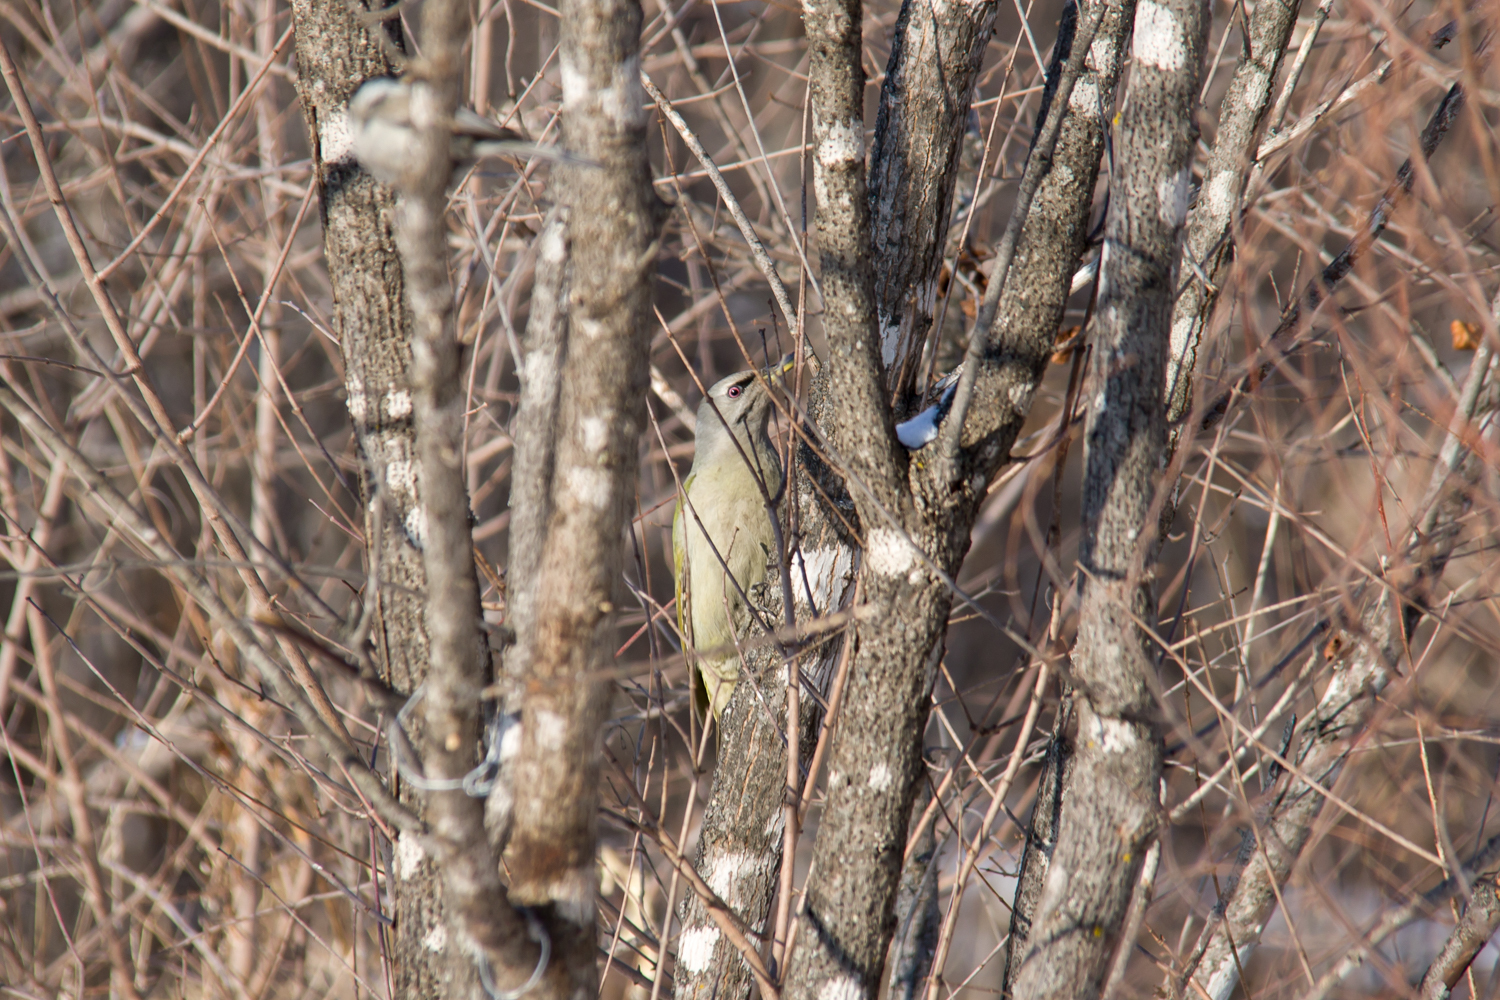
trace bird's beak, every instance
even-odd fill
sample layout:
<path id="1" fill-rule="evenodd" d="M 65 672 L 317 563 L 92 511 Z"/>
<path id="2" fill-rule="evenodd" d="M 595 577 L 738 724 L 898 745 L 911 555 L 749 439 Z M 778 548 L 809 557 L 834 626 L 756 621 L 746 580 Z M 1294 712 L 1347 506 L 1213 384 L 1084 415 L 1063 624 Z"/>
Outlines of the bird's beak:
<path id="1" fill-rule="evenodd" d="M 783 375 L 792 370 L 795 366 L 795 362 L 796 358 L 795 353 L 787 353 L 781 360 L 763 369 L 763 374 L 767 377 Z"/>

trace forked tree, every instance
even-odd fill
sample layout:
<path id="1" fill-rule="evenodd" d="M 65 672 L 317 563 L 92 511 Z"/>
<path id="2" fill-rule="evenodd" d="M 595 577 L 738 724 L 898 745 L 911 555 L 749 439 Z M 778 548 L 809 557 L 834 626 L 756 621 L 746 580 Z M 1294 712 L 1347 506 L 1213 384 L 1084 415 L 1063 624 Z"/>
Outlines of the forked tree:
<path id="1" fill-rule="evenodd" d="M 9 885 L 25 913 L 0 946 L 0 976 L 15 995 L 349 996 L 728 1000 L 936 1000 L 971 988 L 1029 997 L 1329 995 L 1364 965 L 1422 997 L 1478 990 L 1474 961 L 1500 923 L 1491 803 L 1496 705 L 1473 663 L 1496 649 L 1487 538 L 1495 517 L 1495 169 L 1488 7 L 1321 4 L 1119 0 L 1010 11 L 1001 4 L 807 0 L 799 13 L 615 0 L 370 7 L 351 0 L 225 5 L 219 32 L 192 6 L 74 12 L 61 28 L 48 4 L 0 10 L 0 63 L 10 98 L 0 219 L 15 290 L 0 294 L 8 621 L 0 657 Z M 764 480 L 767 581 L 736 595 L 739 684 L 717 721 L 694 709 L 694 646 L 675 627 L 666 521 L 711 369 L 768 379 L 784 476 Z M 354 156 L 348 101 L 368 78 L 399 73 L 410 86 L 409 174 L 398 190 L 375 181 Z M 460 105 L 501 91 L 503 116 L 568 153 L 488 175 L 454 172 L 450 125 Z M 169 30 L 201 94 L 193 119 L 142 80 L 152 32 Z M 1415 958 L 1392 943 L 1419 921 L 1444 931 Z M 1371 859 L 1341 891 L 1342 837 Z M 553 51 L 525 54 L 515 32 L 534 23 Z M 740 63 L 749 53 L 781 75 L 769 86 Z M 316 409 L 328 383 L 341 389 L 342 411 Z M 1428 334 L 1451 319 L 1452 350 Z"/>

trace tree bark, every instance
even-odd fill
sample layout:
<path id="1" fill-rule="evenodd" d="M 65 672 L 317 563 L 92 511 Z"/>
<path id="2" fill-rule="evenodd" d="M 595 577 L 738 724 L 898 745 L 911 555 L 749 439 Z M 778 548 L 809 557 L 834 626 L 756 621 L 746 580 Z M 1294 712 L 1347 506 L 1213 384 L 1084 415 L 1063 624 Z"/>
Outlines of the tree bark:
<path id="1" fill-rule="evenodd" d="M 787 786 L 786 664 L 781 652 L 770 644 L 746 652 L 741 681 L 721 716 L 717 760 L 693 866 L 755 934 L 768 934 L 778 876 L 784 860 L 785 813 L 781 807 L 791 793 Z M 806 527 L 791 555 L 795 616 L 801 622 L 842 610 L 851 592 L 854 575 L 854 549 L 834 528 L 835 522 L 805 475 L 799 475 L 796 495 L 800 519 Z M 688 892 L 678 909 L 681 932 L 673 995 L 682 1000 L 748 1000 L 755 977 L 734 944 L 723 937 L 700 896 Z M 802 672 L 825 694 L 830 671 L 845 640 L 834 638 L 801 651 Z M 804 786 L 816 777 L 806 771 L 824 719 L 804 695 L 798 734 Z M 780 586 L 767 587 L 767 605 L 781 605 Z M 808 603 L 809 591 L 818 606 Z"/>
<path id="2" fill-rule="evenodd" d="M 396 18 L 366 28 L 348 6 L 328 0 L 296 0 L 292 4 L 296 43 L 298 96 L 308 129 L 319 190 L 321 220 L 333 302 L 332 325 L 343 358 L 346 399 L 361 462 L 359 483 L 365 516 L 366 561 L 371 573 L 362 599 L 374 603 L 370 638 L 381 675 L 396 691 L 411 692 L 425 679 L 428 649 L 422 594 L 426 593 L 426 572 L 410 531 L 420 509 L 410 367 L 412 331 L 404 274 L 394 237 L 396 202 L 393 192 L 363 171 L 353 159 L 348 137 L 346 103 L 363 80 L 395 70 L 376 32 L 398 51 L 403 42 Z M 443 993 L 445 957 L 422 942 L 447 925 L 437 872 L 431 856 L 407 850 L 392 882 L 396 925 L 393 943 L 394 996 L 433 997 Z M 403 785 L 401 799 L 420 813 L 422 797 Z"/>
<path id="3" fill-rule="evenodd" d="M 942 923 L 938 900 L 938 846 L 935 823 L 928 823 L 922 830 L 901 873 L 895 906 L 895 930 L 887 963 L 888 977 L 886 996 L 891 1000 L 916 1000 L 922 993 L 932 969 Z M 929 778 L 924 774 L 918 778 L 911 816 L 913 820 L 918 820 L 934 796 Z"/>
<path id="4" fill-rule="evenodd" d="M 1424 1000 L 1445 1000 L 1478 954 L 1489 942 L 1500 926 L 1500 902 L 1495 877 L 1492 873 L 1477 880 L 1463 916 L 1445 941 L 1442 949 L 1425 974 L 1418 988 L 1418 995 Z"/>
<path id="5" fill-rule="evenodd" d="M 1123 119 L 1101 263 L 1099 302 L 1092 338 L 1085 439 L 1079 630 L 1072 663 L 1076 724 L 1071 788 L 1064 788 L 1058 837 L 1029 944 L 1016 980 L 1016 997 L 1097 997 L 1116 949 L 1129 945 L 1120 937 L 1141 865 L 1159 821 L 1158 788 L 1162 754 L 1153 689 L 1154 655 L 1145 629 L 1155 624 L 1149 582 L 1166 428 L 1163 391 L 1177 257 L 1187 204 L 1196 131 L 1193 121 L 1208 25 L 1208 8 L 1197 0 L 1141 1 L 1136 10 L 1131 94 Z"/>
<path id="6" fill-rule="evenodd" d="M 528 942 L 527 925 L 511 904 L 484 831 L 483 803 L 458 784 L 473 767 L 480 734 L 480 693 L 489 680 L 489 663 L 480 609 L 463 454 L 464 398 L 460 347 L 452 324 L 452 290 L 448 272 L 446 194 L 451 172 L 451 123 L 458 104 L 465 43 L 469 32 L 467 9 L 459 0 L 434 0 L 422 9 L 422 57 L 407 69 L 411 82 L 412 168 L 398 202 L 396 234 L 414 318 L 411 375 L 421 499 L 407 526 L 413 542 L 421 549 L 426 575 L 427 674 L 422 689 L 422 725 L 416 741 L 426 779 L 439 784 L 425 789 L 432 845 L 437 850 L 448 917 L 446 937 L 424 939 L 423 945 L 447 957 L 445 993 L 472 994 L 489 981 L 509 990 L 529 982 L 546 947 Z M 560 979 L 555 963 L 545 968 L 544 991 Z"/>
<path id="7" fill-rule="evenodd" d="M 1063 791 L 1072 781 L 1071 766 L 1074 750 L 1069 734 L 1074 727 L 1071 696 L 1067 696 L 1061 705 L 1043 764 L 1035 803 L 1027 831 L 1015 896 L 1012 902 L 1012 915 L 1006 947 L 1006 965 L 1001 996 L 1012 997 L 1032 933 L 1032 923 L 1039 909 L 1048 867 L 1056 847 Z"/>
<path id="8" fill-rule="evenodd" d="M 970 526 L 989 481 L 1009 451 L 1051 352 L 1053 334 L 1076 262 L 1034 255 L 1022 269 L 1028 281 L 1055 286 L 1056 311 L 1044 333 L 1007 327 L 1023 317 L 1005 315 L 998 350 L 981 351 L 982 387 L 972 417 L 986 428 L 978 447 L 966 448 L 954 463 L 922 451 L 910 456 L 895 444 L 884 396 L 873 293 L 860 237 L 870 226 L 855 207 L 862 201 L 861 150 L 847 141 L 858 119 L 857 88 L 857 10 L 837 6 L 807 9 L 816 146 L 819 252 L 824 275 L 825 327 L 830 345 L 830 397 L 838 401 L 823 420 L 858 514 L 864 542 L 861 594 L 875 612 L 857 630 L 844 708 L 829 756 L 829 786 L 797 947 L 789 964 L 787 994 L 800 997 L 831 991 L 849 998 L 874 995 L 891 935 L 893 902 L 928 708 L 929 686 L 953 597 L 952 576 L 966 551 Z M 1059 223 L 1082 239 L 1098 160 L 1070 145 L 1066 173 L 1053 170 L 1055 146 L 1027 164 L 1049 183 L 1062 176 L 1071 182 L 1055 216 L 1027 216 L 1021 239 L 1043 240 Z M 1113 38 L 1101 31 L 1068 62 L 1059 104 L 1065 110 L 1074 81 L 1096 69 L 1117 72 L 1121 23 L 1114 6 L 1105 11 Z M 993 385 L 1002 377 L 1015 384 L 998 406 Z M 1001 376 L 995 358 L 1009 354 L 1019 362 Z M 1071 181 L 1090 178 L 1074 195 Z"/>
<path id="9" fill-rule="evenodd" d="M 959 156 L 969 119 L 973 87 L 992 33 L 997 4 L 991 0 L 967 3 L 937 4 L 903 0 L 893 35 L 870 154 L 869 194 L 874 258 L 881 262 L 874 284 L 881 356 L 902 409 L 914 390 L 936 300 L 937 279 L 947 245 Z"/>
<path id="10" fill-rule="evenodd" d="M 1189 220 L 1183 253 L 1185 264 L 1180 273 L 1187 285 L 1175 306 L 1167 383 L 1169 421 L 1180 420 L 1191 404 L 1191 373 L 1195 370 L 1200 342 L 1233 258 L 1233 232 L 1246 179 L 1253 164 L 1261 123 L 1272 101 L 1272 92 L 1300 7 L 1299 0 L 1256 4 L 1248 20 L 1248 37 L 1243 40 L 1244 53 L 1222 101 L 1213 150 L 1205 166 L 1200 193 Z"/>
<path id="11" fill-rule="evenodd" d="M 864 529 L 863 595 L 904 627 L 856 633 L 848 691 L 829 758 L 828 792 L 796 947 L 788 961 L 786 995 L 797 999 L 830 994 L 853 998 L 877 993 L 891 929 L 891 907 L 900 868 L 927 699 L 926 666 L 946 620 L 946 601 L 913 585 L 923 577 L 913 564 L 908 532 L 920 528 L 904 485 L 906 457 L 895 440 L 881 372 L 864 161 L 861 7 L 858 1 L 805 3 L 813 127 L 818 250 L 825 307 L 823 321 L 830 352 L 828 383 L 839 404 L 826 409 L 826 427 Z M 923 598 L 943 602 L 941 609 L 920 606 Z M 882 732 L 884 740 L 868 740 L 871 732 Z M 903 713 L 902 705 L 921 706 Z"/>
<path id="12" fill-rule="evenodd" d="M 1063 114 L 1050 168 L 1038 189 L 1019 238 L 976 373 L 973 404 L 962 431 L 968 466 L 993 473 L 1006 458 L 1050 358 L 1077 265 L 1085 248 L 1096 179 L 1105 147 L 1105 124 L 1113 115 L 1114 95 L 1136 11 L 1136 0 L 1110 0 L 1083 60 L 1083 68 L 1063 107 L 1057 109 L 1053 94 L 1073 46 L 1059 46 L 1054 55 L 1043 112 Z M 1084 22 L 1095 12 L 1092 4 L 1081 5 L 1076 18 Z M 1046 115 L 1039 115 L 1038 132 L 1042 129 Z"/>
<path id="13" fill-rule="evenodd" d="M 549 519 L 535 580 L 514 584 L 535 589 L 535 604 L 517 649 L 525 650 L 521 748 L 514 764 L 514 819 L 508 848 L 512 899 L 535 910 L 552 938 L 552 962 L 538 995 L 554 1000 L 595 1000 L 598 988 L 595 900 L 599 768 L 617 585 L 623 569 L 623 542 L 635 501 L 639 438 L 645 426 L 652 282 L 665 207 L 653 191 L 646 145 L 647 103 L 638 68 L 642 12 L 636 0 L 566 0 L 561 7 L 561 66 L 568 148 L 598 166 L 565 166 L 561 171 L 569 257 L 566 337 L 559 389 Z"/>

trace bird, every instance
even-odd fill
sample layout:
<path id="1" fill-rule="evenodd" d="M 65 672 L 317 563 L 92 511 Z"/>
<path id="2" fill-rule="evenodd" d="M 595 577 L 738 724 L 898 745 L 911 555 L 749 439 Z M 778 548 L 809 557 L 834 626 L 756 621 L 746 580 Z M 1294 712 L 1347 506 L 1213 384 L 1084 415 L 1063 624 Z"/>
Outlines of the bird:
<path id="1" fill-rule="evenodd" d="M 411 82 L 393 77 L 383 76 L 366 80 L 349 101 L 348 112 L 354 156 L 363 168 L 381 182 L 396 187 L 410 184 L 417 165 L 412 154 L 415 143 L 415 132 L 411 119 Z M 541 157 L 556 160 L 573 160 L 564 150 L 528 142 L 512 130 L 501 126 L 466 107 L 455 109 L 450 152 L 455 175 L 465 170 L 477 160 L 492 156 Z"/>
<path id="2" fill-rule="evenodd" d="M 771 413 L 770 378 L 790 367 L 790 358 L 767 369 L 742 371 L 723 378 L 710 388 L 697 410 L 695 455 L 675 507 L 672 535 L 677 621 L 684 640 L 697 654 L 692 673 L 695 705 L 700 712 L 711 711 L 717 724 L 739 679 L 739 659 L 734 647 L 734 621 L 752 587 L 764 582 L 769 557 L 775 552 L 775 534 L 766 499 L 776 500 L 781 493 L 782 468 L 767 427 Z M 726 579 L 725 566 L 734 579 Z"/>

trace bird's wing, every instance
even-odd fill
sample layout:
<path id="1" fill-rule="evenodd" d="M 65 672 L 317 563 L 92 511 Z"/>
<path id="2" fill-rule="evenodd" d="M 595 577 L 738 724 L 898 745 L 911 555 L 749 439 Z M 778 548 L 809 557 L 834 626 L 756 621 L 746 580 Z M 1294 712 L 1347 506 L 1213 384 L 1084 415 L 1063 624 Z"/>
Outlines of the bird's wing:
<path id="1" fill-rule="evenodd" d="M 466 107 L 460 106 L 455 110 L 454 123 L 457 131 L 481 140 L 510 141 L 522 141 L 522 136 L 514 130 L 504 127 Z"/>
<path id="2" fill-rule="evenodd" d="M 685 610 L 688 589 L 684 576 L 687 571 L 687 547 L 685 519 L 690 516 L 686 510 L 680 494 L 675 505 L 672 530 L 672 553 L 677 620 L 680 634 L 688 641 L 687 617 Z M 682 484 L 682 492 L 684 496 L 690 488 L 694 478 L 691 473 Z"/>
<path id="3" fill-rule="evenodd" d="M 691 632 L 691 599 L 690 564 L 687 558 L 687 519 L 693 516 L 687 511 L 683 498 L 690 491 L 695 477 L 690 473 L 684 480 L 674 511 L 672 539 L 673 552 L 674 587 L 678 627 L 684 646 L 684 656 L 688 661 L 694 706 L 700 717 L 707 717 L 711 703 L 705 682 L 692 653 L 693 639 Z"/>

